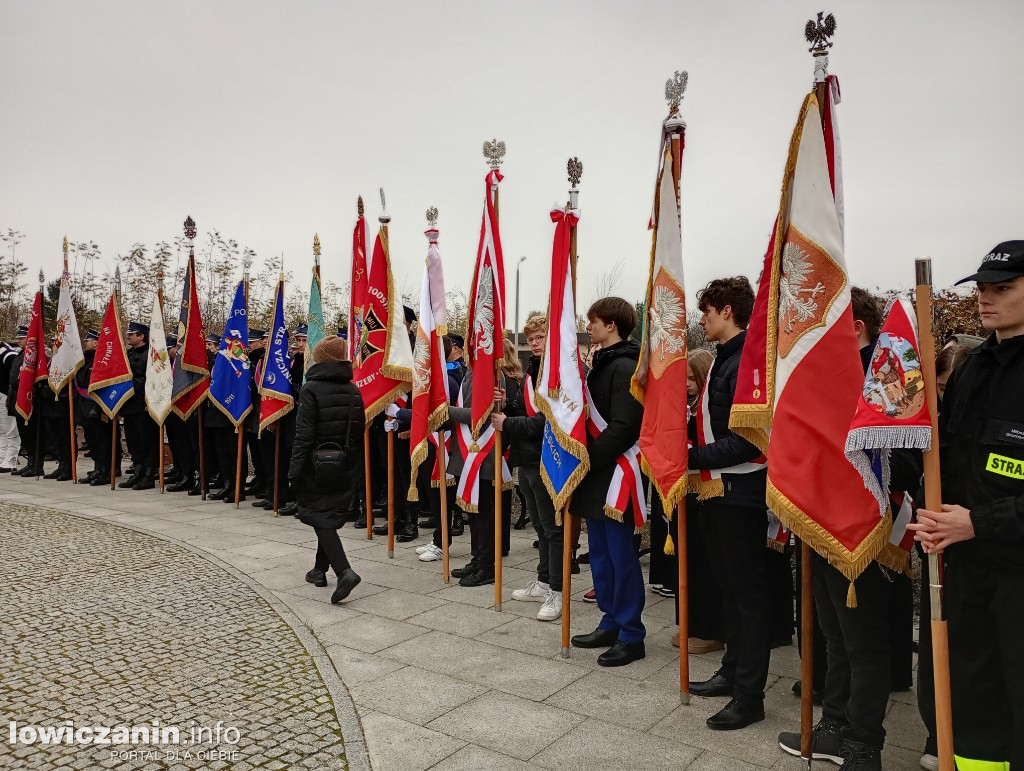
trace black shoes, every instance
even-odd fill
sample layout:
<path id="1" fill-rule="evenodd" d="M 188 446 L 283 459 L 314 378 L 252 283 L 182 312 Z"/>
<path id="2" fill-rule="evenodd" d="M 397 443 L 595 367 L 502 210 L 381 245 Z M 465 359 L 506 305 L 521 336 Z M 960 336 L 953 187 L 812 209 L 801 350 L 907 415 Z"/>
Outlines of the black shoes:
<path id="1" fill-rule="evenodd" d="M 141 475 L 131 489 L 136 490 L 141 490 L 154 489 L 156 485 L 153 473 L 148 468 L 143 470 Z"/>
<path id="2" fill-rule="evenodd" d="M 812 733 L 812 759 L 829 761 L 838 765 L 843 764 L 841 724 L 822 718 L 814 727 Z M 779 747 L 786 753 L 796 757 L 801 757 L 801 736 L 799 732 L 781 732 L 778 738 Z"/>
<path id="3" fill-rule="evenodd" d="M 106 469 L 98 469 L 94 474 L 88 483 L 91 486 L 101 486 L 108 485 L 110 481 L 110 471 Z"/>
<path id="4" fill-rule="evenodd" d="M 618 640 L 618 630 L 609 630 L 598 627 L 592 633 L 573 636 L 571 639 L 571 646 L 581 648 L 596 648 L 613 646 Z"/>
<path id="5" fill-rule="evenodd" d="M 279 516 L 291 516 L 298 517 L 298 512 L 297 503 L 293 501 L 288 503 L 282 507 L 279 508 L 278 512 Z M 273 508 L 271 504 L 271 509 Z"/>
<path id="6" fill-rule="evenodd" d="M 763 702 L 750 703 L 733 698 L 722 710 L 708 718 L 706 722 L 707 726 L 714 730 L 738 730 L 757 722 L 763 721 L 765 716 Z"/>
<path id="7" fill-rule="evenodd" d="M 386 520 L 381 524 L 373 526 L 372 531 L 374 535 L 381 536 L 386 536 L 388 533 L 388 525 Z M 363 527 L 365 527 L 365 523 L 364 521 Z"/>
<path id="8" fill-rule="evenodd" d="M 841 753 L 843 760 L 841 771 L 881 771 L 882 767 L 880 757 L 881 753 L 879 749 L 872 748 L 863 743 L 843 740 L 841 748 Z"/>
<path id="9" fill-rule="evenodd" d="M 484 570 L 482 569 L 462 577 L 459 581 L 459 586 L 470 587 L 475 587 L 490 584 L 494 584 L 495 580 L 493 570 Z"/>
<path id="10" fill-rule="evenodd" d="M 207 494 L 207 501 L 213 500 L 222 501 L 228 500 L 229 496 L 233 502 L 233 488 L 227 487 Z"/>
<path id="11" fill-rule="evenodd" d="M 167 486 L 166 487 L 167 492 L 176 492 L 187 491 L 191 489 L 195 483 L 194 477 L 182 476 L 180 480 Z"/>
<path id="12" fill-rule="evenodd" d="M 450 536 L 455 537 L 462 536 L 465 531 L 465 525 L 463 521 L 461 512 L 456 512 L 452 519 L 452 524 L 450 530 Z"/>
<path id="13" fill-rule="evenodd" d="M 142 475 L 142 468 L 138 468 L 132 472 L 126 480 L 116 485 L 120 489 L 130 489 L 137 483 Z"/>
<path id="14" fill-rule="evenodd" d="M 713 677 L 705 681 L 695 682 L 691 681 L 689 684 L 689 690 L 690 694 L 704 697 L 727 696 L 732 696 L 733 690 L 733 685 L 725 677 L 717 672 Z"/>
<path id="15" fill-rule="evenodd" d="M 52 471 L 48 473 L 43 475 L 43 479 L 50 480 L 55 480 L 57 476 L 61 473 L 63 466 L 62 462 Z"/>
<path id="16" fill-rule="evenodd" d="M 71 473 L 70 464 L 59 464 L 57 470 L 57 474 L 54 478 L 54 480 L 60 482 L 71 481 L 73 477 Z"/>
<path id="17" fill-rule="evenodd" d="M 629 643 L 617 640 L 612 646 L 597 658 L 598 665 L 606 667 L 614 667 L 627 665 L 637 660 L 645 658 L 645 646 L 643 642 Z"/>
<path id="18" fill-rule="evenodd" d="M 188 489 L 188 496 L 197 496 L 202 495 L 202 484 L 201 480 L 197 477 L 194 481 L 192 485 Z"/>
<path id="19" fill-rule="evenodd" d="M 306 582 L 310 583 L 317 587 L 326 587 L 327 585 L 326 572 L 314 568 L 305 575 Z"/>
<path id="20" fill-rule="evenodd" d="M 361 577 L 356 574 L 351 568 L 346 568 L 338 579 L 338 583 L 336 588 L 331 597 L 331 603 L 336 604 L 347 598 L 351 592 L 361 581 Z"/>
<path id="21" fill-rule="evenodd" d="M 479 569 L 473 561 L 471 561 L 461 568 L 452 569 L 449 574 L 455 578 L 463 578 L 479 571 Z"/>
<path id="22" fill-rule="evenodd" d="M 530 523 L 530 519 L 528 515 L 524 512 L 520 514 L 517 520 L 513 525 L 513 529 L 520 530 L 525 529 L 526 525 Z"/>
<path id="23" fill-rule="evenodd" d="M 410 542 L 418 538 L 418 531 L 417 526 L 413 525 L 407 527 L 400 532 L 396 534 L 396 540 L 403 543 Z"/>

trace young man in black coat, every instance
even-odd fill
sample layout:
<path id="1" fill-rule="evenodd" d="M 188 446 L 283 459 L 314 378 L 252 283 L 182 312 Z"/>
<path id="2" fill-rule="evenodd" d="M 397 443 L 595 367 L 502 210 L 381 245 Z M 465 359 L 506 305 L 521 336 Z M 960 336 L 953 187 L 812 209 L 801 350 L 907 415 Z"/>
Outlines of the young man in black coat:
<path id="1" fill-rule="evenodd" d="M 128 350 L 127 356 L 133 379 L 134 395 L 124 404 L 119 413 L 123 417 L 125 437 L 135 470 L 124 482 L 118 484 L 118 488 L 129 488 L 137 490 L 154 489 L 157 471 L 159 430 L 146 408 L 145 394 L 146 370 L 149 346 L 149 327 L 137 322 L 130 322 L 127 333 Z"/>
<path id="2" fill-rule="evenodd" d="M 344 522 L 356 489 L 362 462 L 361 443 L 365 422 L 363 401 L 358 389 L 352 381 L 353 371 L 351 362 L 346 360 L 348 346 L 338 337 L 329 337 L 319 342 L 313 352 L 314 363 L 306 373 L 306 384 L 302 387 L 297 414 L 295 434 L 288 474 L 288 478 L 297 495 L 298 519 L 316 530 L 318 545 L 314 566 L 305 579 L 316 586 L 326 586 L 326 569 L 332 567 L 338 578 L 337 587 L 331 598 L 332 603 L 342 602 L 362 579 L 351 569 L 337 532 Z M 340 449 L 343 456 L 328 468 L 318 469 L 317 452 L 328 448 Z"/>
<path id="3" fill-rule="evenodd" d="M 716 580 L 723 592 L 726 630 L 726 649 L 720 669 L 707 681 L 690 683 L 690 693 L 699 696 L 731 696 L 729 703 L 706 722 L 714 730 L 737 730 L 764 719 L 764 695 L 770 657 L 771 606 L 768 579 L 766 483 L 767 471 L 760 449 L 728 429 L 743 345 L 756 296 L 746 276 L 713 280 L 697 297 L 706 338 L 719 345 L 706 387 L 707 403 L 697 409 L 706 411 L 710 429 L 688 455 L 690 468 L 720 473 L 722 493 L 702 501 L 700 513 L 703 537 Z"/>
<path id="4" fill-rule="evenodd" d="M 591 468 L 573 493 L 571 514 L 586 517 L 590 560 L 597 602 L 604 615 L 597 628 L 589 634 L 573 636 L 572 646 L 584 648 L 609 648 L 596 660 L 600 666 L 622 666 L 645 657 L 645 629 L 641 617 L 645 602 L 645 584 L 634 539 L 634 514 L 631 502 L 618 520 L 607 513 L 605 504 L 618 459 L 639 440 L 644 407 L 630 394 L 630 385 L 640 352 L 639 346 L 628 338 L 638 322 L 634 306 L 622 298 L 606 297 L 595 302 L 588 311 L 588 331 L 593 343 L 600 345 L 587 378 L 591 406 L 607 423 L 607 428 L 596 437 L 588 436 L 587 447 Z"/>

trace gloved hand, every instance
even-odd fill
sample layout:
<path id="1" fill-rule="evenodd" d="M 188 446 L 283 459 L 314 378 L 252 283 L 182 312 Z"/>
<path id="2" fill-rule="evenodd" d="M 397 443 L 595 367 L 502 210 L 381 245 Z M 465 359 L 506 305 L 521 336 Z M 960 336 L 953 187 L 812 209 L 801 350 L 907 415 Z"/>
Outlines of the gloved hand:
<path id="1" fill-rule="evenodd" d="M 393 418 L 397 417 L 399 410 L 398 404 L 391 404 L 385 410 L 386 417 Z"/>
<path id="2" fill-rule="evenodd" d="M 386 432 L 391 432 L 398 431 L 399 423 L 397 419 L 390 418 L 384 422 L 384 427 Z"/>

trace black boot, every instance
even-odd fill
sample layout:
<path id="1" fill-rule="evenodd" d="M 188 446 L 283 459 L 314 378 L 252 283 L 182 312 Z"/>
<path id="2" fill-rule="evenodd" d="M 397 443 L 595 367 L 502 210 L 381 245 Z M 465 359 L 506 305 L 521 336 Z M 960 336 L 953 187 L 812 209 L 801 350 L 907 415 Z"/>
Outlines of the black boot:
<path id="1" fill-rule="evenodd" d="M 80 484 L 87 484 L 91 483 L 92 479 L 96 476 L 100 469 L 97 467 L 90 471 L 83 477 L 78 480 Z"/>
<path id="2" fill-rule="evenodd" d="M 455 537 L 464 535 L 465 527 L 461 510 L 456 509 L 451 515 L 452 521 L 450 531 L 450 535 Z"/>
<path id="3" fill-rule="evenodd" d="M 154 475 L 154 470 L 148 467 L 144 467 L 140 476 L 131 489 L 136 490 L 141 490 L 154 489 L 156 485 L 156 481 Z"/>
<path id="4" fill-rule="evenodd" d="M 868 744 L 843 739 L 841 749 L 841 754 L 844 762 L 839 771 L 881 771 L 881 753 L 879 749 L 871 748 Z"/>
<path id="5" fill-rule="evenodd" d="M 133 487 L 138 482 L 142 475 L 142 468 L 137 466 L 135 471 L 129 475 L 127 479 L 116 486 L 120 489 L 128 489 Z"/>
<path id="6" fill-rule="evenodd" d="M 516 522 L 514 523 L 513 528 L 516 530 L 520 530 L 525 529 L 526 525 L 531 521 L 525 510 L 523 510 L 520 514 Z"/>
<path id="7" fill-rule="evenodd" d="M 54 480 L 62 473 L 63 463 L 64 462 L 60 462 L 54 470 L 43 475 L 43 478 L 49 480 Z"/>
<path id="8" fill-rule="evenodd" d="M 399 531 L 396 524 L 396 540 L 403 543 L 412 541 L 417 539 L 419 533 L 416 521 L 413 517 L 406 515 L 404 519 L 403 527 Z"/>
<path id="9" fill-rule="evenodd" d="M 182 475 L 179 481 L 169 485 L 165 488 L 169 492 L 179 492 L 188 490 L 196 483 L 195 475 L 190 476 Z"/>
<path id="10" fill-rule="evenodd" d="M 108 469 L 100 468 L 95 471 L 88 483 L 91 486 L 99 486 L 108 485 L 110 481 L 110 470 Z"/>
<path id="11" fill-rule="evenodd" d="M 55 481 L 63 482 L 72 480 L 71 470 L 69 462 L 61 462 L 58 466 L 57 470 L 58 474 L 54 477 Z"/>
<path id="12" fill-rule="evenodd" d="M 198 496 L 202 494 L 202 482 L 199 475 L 197 474 L 192 482 L 191 486 L 188 489 L 188 496 Z"/>

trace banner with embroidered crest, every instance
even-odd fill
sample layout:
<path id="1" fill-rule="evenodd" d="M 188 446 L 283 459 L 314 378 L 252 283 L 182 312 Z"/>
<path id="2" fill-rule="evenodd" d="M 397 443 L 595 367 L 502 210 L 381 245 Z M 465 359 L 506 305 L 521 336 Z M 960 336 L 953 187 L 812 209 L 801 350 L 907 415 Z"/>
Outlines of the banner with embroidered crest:
<path id="1" fill-rule="evenodd" d="M 245 280 L 238 283 L 230 314 L 225 323 L 225 328 L 211 373 L 209 392 L 210 401 L 225 414 L 236 428 L 242 423 L 252 408 L 250 365 L 248 354 L 248 328 Z"/>
<path id="2" fill-rule="evenodd" d="M 72 300 L 69 272 L 65 269 L 62 275 L 58 302 L 54 352 L 49 365 L 48 382 L 56 397 L 67 385 L 85 362 L 83 350 Z"/>
<path id="3" fill-rule="evenodd" d="M 908 300 L 898 299 L 892 304 L 875 345 L 845 445 L 846 456 L 861 475 L 865 486 L 876 499 L 880 516 L 892 518 L 892 533 L 878 560 L 892 569 L 904 571 L 909 567 L 909 548 L 901 548 L 901 544 L 912 545 L 906 538 L 906 521 L 900 520 L 905 508 L 903 495 L 892 496 L 890 489 L 890 451 L 897 448 L 928 449 L 931 445 L 931 423 L 925 396 L 915 311 Z"/>
<path id="4" fill-rule="evenodd" d="M 18 414 L 26 421 L 30 419 L 34 408 L 35 384 L 48 378 L 48 362 L 45 350 L 43 315 L 43 298 L 41 289 L 37 293 L 33 304 L 32 315 L 24 345 L 24 358 L 20 370 L 15 408 Z M 42 274 L 40 274 L 40 286 L 42 286 Z"/>
<path id="5" fill-rule="evenodd" d="M 162 426 L 172 407 L 173 375 L 167 348 L 164 330 L 163 313 L 159 295 L 155 295 L 150 322 L 150 339 L 146 370 L 145 399 L 147 410 L 157 424 Z"/>
<path id="6" fill-rule="evenodd" d="M 849 283 L 843 250 L 841 165 L 835 109 L 839 85 L 831 75 L 821 89 L 824 104 L 814 89 L 805 97 L 792 137 L 785 169 L 779 210 L 740 366 L 730 427 L 760 447 L 768 457 L 767 504 L 784 525 L 853 581 L 882 550 L 889 536 L 889 520 L 879 516 L 878 503 L 844 453 L 846 438 L 864 380 L 852 315 Z"/>
<path id="7" fill-rule="evenodd" d="M 357 358 L 361 341 L 362 319 L 368 280 L 368 258 L 366 224 L 363 212 L 363 204 L 361 196 L 358 201 L 358 217 L 353 233 L 352 261 L 350 277 L 350 299 L 348 315 L 348 344 L 350 361 L 355 362 Z"/>
<path id="8" fill-rule="evenodd" d="M 273 323 L 270 340 L 266 354 L 257 365 L 257 388 L 260 395 L 260 407 L 259 432 L 282 417 L 294 408 L 294 398 L 291 380 L 291 369 L 292 361 L 288 352 L 289 338 L 283 310 L 284 276 L 282 272 L 275 291 Z M 313 358 L 310 351 L 308 358 Z"/>
<path id="9" fill-rule="evenodd" d="M 447 370 L 443 339 L 447 332 L 446 297 L 442 263 L 438 243 L 439 232 L 435 226 L 424 232 L 429 242 L 421 289 L 419 319 L 413 356 L 414 360 L 412 390 L 412 416 L 410 432 L 411 466 L 409 500 L 418 500 L 417 469 L 428 458 L 430 439 L 448 418 L 449 398 Z"/>
<path id="10" fill-rule="evenodd" d="M 495 167 L 485 176 L 485 202 L 468 307 L 467 331 L 468 339 L 467 352 L 473 373 L 471 407 L 471 431 L 474 441 L 481 436 L 494 405 L 494 390 L 497 384 L 496 367 L 504 355 L 505 297 L 505 276 L 496 200 L 499 184 L 504 177 Z"/>
<path id="11" fill-rule="evenodd" d="M 194 253 L 191 248 L 183 289 L 177 332 L 179 351 L 173 365 L 172 408 L 179 417 L 186 420 L 208 394 L 210 374 L 207 363 L 206 344 L 197 289 Z"/>
<path id="12" fill-rule="evenodd" d="M 110 419 L 114 419 L 120 407 L 134 395 L 133 379 L 121 330 L 117 288 L 112 291 L 101 327 L 88 389 L 89 394 Z"/>
<path id="13" fill-rule="evenodd" d="M 365 297 L 357 356 L 354 362 L 354 381 L 362 395 L 367 424 L 378 414 L 395 401 L 396 397 L 409 392 L 413 379 L 413 360 L 412 349 L 404 324 L 404 312 L 401 304 L 395 302 L 395 291 L 389 253 L 387 225 L 382 223 L 374 245 Z"/>
<path id="14" fill-rule="evenodd" d="M 662 500 L 665 513 L 671 518 L 678 502 L 686 494 L 688 457 L 686 392 L 687 376 L 687 319 L 684 284 L 680 223 L 670 144 L 663 141 L 663 153 L 656 198 L 649 278 L 642 317 L 641 352 L 631 386 L 631 392 L 645 407 L 639 443 L 642 465 Z M 680 130 L 678 148 L 682 155 L 685 133 Z"/>
<path id="15" fill-rule="evenodd" d="M 553 209 L 550 215 L 556 226 L 553 240 L 551 270 L 551 290 L 548 315 L 548 331 L 537 384 L 534 393 L 537 408 L 546 418 L 543 435 L 540 466 L 542 479 L 553 501 L 557 522 L 561 524 L 561 514 L 571 495 L 590 468 L 587 446 L 587 401 L 583 373 L 577 345 L 576 312 L 570 251 L 572 234 L 578 223 L 579 213 L 574 210 Z"/>

